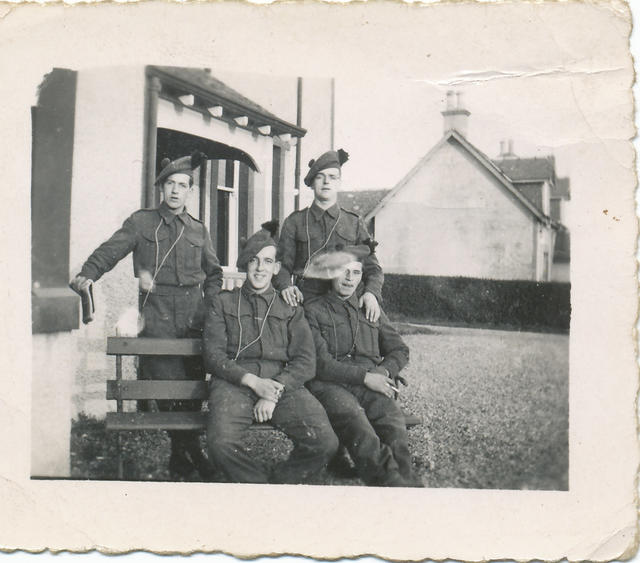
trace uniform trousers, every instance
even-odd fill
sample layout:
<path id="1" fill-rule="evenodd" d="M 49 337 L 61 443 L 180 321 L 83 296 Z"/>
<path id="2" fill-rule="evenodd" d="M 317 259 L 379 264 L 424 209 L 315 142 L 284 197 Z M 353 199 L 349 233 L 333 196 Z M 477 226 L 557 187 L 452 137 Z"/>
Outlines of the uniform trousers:
<path id="1" fill-rule="evenodd" d="M 340 441 L 347 449 L 354 462 L 359 475 L 367 485 L 380 485 L 397 484 L 398 476 L 409 483 L 413 479 L 410 454 L 404 416 L 402 412 L 395 401 L 362 385 L 338 384 L 315 379 L 307 383 L 308 388 L 324 407 L 331 423 Z"/>
<path id="2" fill-rule="evenodd" d="M 148 297 L 142 309 L 146 293 L 141 292 L 140 297 L 144 326 L 140 336 L 155 338 L 201 338 L 204 314 L 204 303 L 200 287 L 158 286 Z M 204 380 L 205 372 L 201 356 L 186 357 L 166 356 L 139 356 L 140 379 L 163 380 Z M 184 451 L 200 458 L 199 432 L 195 431 L 175 431 L 167 431 L 171 439 L 172 454 L 180 457 Z M 156 400 L 159 411 L 186 411 L 199 410 L 203 402 L 196 400 Z M 188 467 L 176 466 L 178 472 L 188 472 Z"/>
<path id="3" fill-rule="evenodd" d="M 211 382 L 207 436 L 209 458 L 223 471 L 228 479 L 234 482 L 259 483 L 306 483 L 327 464 L 338 448 L 338 440 L 321 405 L 305 388 L 285 389 L 274 410 L 270 423 L 283 432 L 292 440 L 294 448 L 288 459 L 275 465 L 270 471 L 250 455 L 243 446 L 242 437 L 253 421 L 253 408 L 258 399 L 255 393 L 247 387 L 233 384 L 225 380 L 214 377 Z"/>

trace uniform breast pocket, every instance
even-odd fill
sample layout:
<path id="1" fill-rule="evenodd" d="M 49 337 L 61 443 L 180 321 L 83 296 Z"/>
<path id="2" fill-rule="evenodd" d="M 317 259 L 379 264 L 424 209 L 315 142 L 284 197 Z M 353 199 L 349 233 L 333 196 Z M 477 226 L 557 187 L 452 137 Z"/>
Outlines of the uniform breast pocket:
<path id="1" fill-rule="evenodd" d="M 239 350 L 241 346 L 245 345 L 253 340 L 252 327 L 252 319 L 249 313 L 238 315 L 236 311 L 225 311 L 224 316 L 226 326 L 228 353 L 235 353 Z M 239 343 L 240 333 L 242 330 L 242 344 Z"/>
<path id="2" fill-rule="evenodd" d="M 331 353 L 340 356 L 347 354 L 352 349 L 353 339 L 349 324 L 345 321 L 341 319 L 336 319 L 335 323 L 329 322 L 319 322 L 318 325 L 323 338 L 326 342 Z"/>
<path id="3" fill-rule="evenodd" d="M 183 246 L 185 250 L 185 262 L 184 267 L 187 272 L 196 272 L 201 271 L 202 255 L 204 244 L 204 236 L 196 233 L 185 233 L 185 242 Z"/>
<path id="4" fill-rule="evenodd" d="M 336 244 L 341 244 L 345 246 L 350 245 L 356 244 L 357 232 L 356 225 L 344 224 L 343 225 L 342 220 L 337 226 L 335 230 L 336 238 Z"/>
<path id="5" fill-rule="evenodd" d="M 309 249 L 309 238 L 306 233 L 307 232 L 301 231 L 303 232 L 296 232 L 295 237 L 296 254 L 295 258 L 295 262 L 294 266 L 299 266 L 303 265 L 306 261 L 308 257 Z"/>
<path id="6" fill-rule="evenodd" d="M 362 353 L 370 357 L 380 357 L 379 344 L 379 320 L 374 323 L 367 320 L 363 316 L 359 320 L 359 330 L 358 347 Z"/>
<path id="7" fill-rule="evenodd" d="M 267 322 L 267 326 L 263 333 L 263 339 L 265 346 L 263 346 L 263 352 L 269 359 L 281 359 L 286 356 L 286 351 L 289 339 L 288 334 L 288 326 L 290 315 L 287 311 L 275 306 L 270 310 Z"/>
<path id="8" fill-rule="evenodd" d="M 154 273 L 157 262 L 160 262 L 167 251 L 169 247 L 168 232 L 161 228 L 156 231 L 156 229 L 150 229 L 142 231 L 140 239 L 140 243 L 136 249 L 134 257 L 134 268 L 137 276 L 143 270 Z"/>

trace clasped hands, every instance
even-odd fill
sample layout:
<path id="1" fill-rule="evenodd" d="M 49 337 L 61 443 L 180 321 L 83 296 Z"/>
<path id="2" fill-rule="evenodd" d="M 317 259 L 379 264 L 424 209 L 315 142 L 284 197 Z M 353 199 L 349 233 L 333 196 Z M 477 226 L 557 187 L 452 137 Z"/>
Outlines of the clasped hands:
<path id="1" fill-rule="evenodd" d="M 274 379 L 262 378 L 250 373 L 246 373 L 241 380 L 242 384 L 252 389 L 259 398 L 255 404 L 253 410 L 254 419 L 259 423 L 268 422 L 272 418 L 275 407 L 284 390 L 284 385 Z"/>

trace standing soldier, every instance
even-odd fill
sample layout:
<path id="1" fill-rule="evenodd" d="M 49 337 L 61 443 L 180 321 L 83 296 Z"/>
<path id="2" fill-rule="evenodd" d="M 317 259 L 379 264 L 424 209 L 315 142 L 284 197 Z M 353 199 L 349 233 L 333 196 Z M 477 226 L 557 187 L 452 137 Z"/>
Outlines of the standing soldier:
<path id="1" fill-rule="evenodd" d="M 203 153 L 197 152 L 174 161 L 162 160 L 162 169 L 155 182 L 164 197 L 161 205 L 155 209 L 142 209 L 132 214 L 112 237 L 96 249 L 84 264 L 80 272 L 69 284 L 78 293 L 99 279 L 129 253 L 133 252 L 134 275 L 139 279 L 139 305 L 144 326 L 140 336 L 159 338 L 192 338 L 201 336 L 204 318 L 205 302 L 210 303 L 222 286 L 222 271 L 207 230 L 203 224 L 188 214 L 185 205 L 193 189 L 193 172 L 206 157 Z M 172 478 L 180 480 L 196 478 L 198 471 L 203 479 L 212 477 L 212 468 L 200 447 L 198 433 L 191 431 L 170 431 L 171 453 L 169 468 Z M 205 375 L 201 358 L 157 357 L 140 357 L 140 379 L 162 380 L 204 379 Z M 158 401 L 159 410 L 192 410 L 193 405 L 185 401 Z"/>
<path id="2" fill-rule="evenodd" d="M 289 306 L 272 286 L 272 276 L 277 273 L 280 266 L 276 259 L 276 244 L 266 225 L 248 240 L 237 261 L 238 268 L 247 272 L 247 278 L 242 287 L 220 293 L 207 313 L 203 341 L 205 365 L 212 374 L 207 432 L 209 456 L 230 481 L 258 483 L 306 483 L 324 467 L 337 450 L 338 442 L 323 408 L 303 385 L 315 374 L 315 351 L 312 336 L 302 308 Z M 294 447 L 288 459 L 269 470 L 256 461 L 243 447 L 243 435 L 254 420 L 258 422 L 270 422 L 292 440 Z"/>
<path id="3" fill-rule="evenodd" d="M 341 183 L 341 167 L 348 159 L 348 154 L 341 149 L 337 151 L 328 151 L 309 163 L 310 168 L 303 182 L 314 190 L 314 200 L 310 207 L 292 213 L 283 223 L 278 249 L 278 258 L 281 263 L 280 273 L 274 278 L 274 284 L 288 304 L 294 306 L 308 299 L 324 294 L 330 285 L 326 280 L 314 279 L 306 275 L 313 258 L 323 253 L 334 250 L 337 245 L 345 246 L 363 244 L 370 238 L 362 219 L 356 214 L 341 208 L 336 202 Z M 380 306 L 383 281 L 383 272 L 374 254 L 365 260 L 363 276 L 363 286 L 358 290 L 359 304 L 364 306 L 367 318 L 374 323 L 380 317 Z"/>

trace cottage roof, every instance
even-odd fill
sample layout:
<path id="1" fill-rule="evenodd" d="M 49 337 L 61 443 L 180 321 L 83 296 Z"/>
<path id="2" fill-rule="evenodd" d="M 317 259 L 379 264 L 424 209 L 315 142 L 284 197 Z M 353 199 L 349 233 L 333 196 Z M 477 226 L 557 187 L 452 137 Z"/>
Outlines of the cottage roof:
<path id="1" fill-rule="evenodd" d="M 555 179 L 555 157 L 551 155 L 540 158 L 506 158 L 493 161 L 512 182 L 528 182 L 549 180 L 552 184 Z"/>
<path id="2" fill-rule="evenodd" d="M 570 180 L 567 176 L 562 178 L 557 178 L 555 183 L 552 187 L 551 193 L 551 197 L 559 198 L 569 200 L 570 198 Z"/>
<path id="3" fill-rule="evenodd" d="M 539 210 L 543 212 L 543 181 L 537 181 L 533 182 L 519 182 L 513 184 L 516 189 L 531 203 Z"/>
<path id="4" fill-rule="evenodd" d="M 445 143 L 456 143 L 470 154 L 513 196 L 515 200 L 539 222 L 556 226 L 558 225 L 548 217 L 534 204 L 525 197 L 514 185 L 501 169 L 486 155 L 469 142 L 466 138 L 455 130 L 450 130 L 443 137 L 400 181 L 393 189 L 389 191 L 369 214 L 364 218 L 368 221 L 376 215 L 415 175 Z"/>
<path id="5" fill-rule="evenodd" d="M 163 89 L 162 94 L 172 99 L 184 94 L 193 94 L 196 99 L 194 107 L 206 111 L 207 107 L 219 105 L 223 108 L 223 119 L 231 120 L 236 117 L 244 116 L 248 117 L 249 127 L 270 126 L 270 135 L 289 134 L 296 137 L 303 137 L 307 131 L 280 118 L 215 77 L 211 75 L 208 69 L 181 67 L 157 66 L 148 66 L 147 71 L 151 76 L 155 76 L 160 79 Z"/>
<path id="6" fill-rule="evenodd" d="M 364 218 L 369 214 L 386 194 L 390 192 L 390 189 L 373 189 L 369 190 L 345 191 L 338 192 L 338 202 L 340 206 L 347 210 L 355 212 Z"/>

